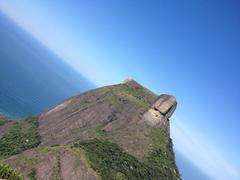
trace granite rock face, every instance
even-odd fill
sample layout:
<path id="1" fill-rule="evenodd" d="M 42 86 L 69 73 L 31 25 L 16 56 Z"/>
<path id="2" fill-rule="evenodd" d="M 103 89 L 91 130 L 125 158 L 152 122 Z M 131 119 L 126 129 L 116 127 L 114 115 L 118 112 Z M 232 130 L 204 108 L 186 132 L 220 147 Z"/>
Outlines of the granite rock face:
<path id="1" fill-rule="evenodd" d="M 158 111 L 168 119 L 171 117 L 175 110 L 177 105 L 177 102 L 175 97 L 170 95 L 162 94 L 164 95 L 160 95 L 158 99 L 152 106 L 152 108 Z"/>
<path id="2" fill-rule="evenodd" d="M 66 144 L 73 142 L 79 136 L 78 132 L 83 132 L 84 138 L 87 138 L 89 133 L 86 129 L 91 129 L 99 127 L 107 131 L 112 131 L 115 129 L 121 129 L 126 127 L 130 124 L 134 124 L 141 120 L 142 116 L 152 105 L 157 100 L 158 96 L 148 90 L 135 81 L 133 80 L 129 80 L 121 84 L 110 86 L 108 86 L 89 91 L 78 96 L 73 97 L 65 101 L 47 112 L 43 113 L 39 116 L 39 133 L 41 137 L 41 145 Z"/>
<path id="3" fill-rule="evenodd" d="M 162 94 L 164 95 L 160 95 L 156 101 L 148 111 L 144 114 L 143 119 L 145 122 L 151 126 L 161 127 L 167 129 L 169 129 L 169 118 L 171 117 L 175 110 L 177 106 L 177 102 L 175 97 L 170 95 Z"/>

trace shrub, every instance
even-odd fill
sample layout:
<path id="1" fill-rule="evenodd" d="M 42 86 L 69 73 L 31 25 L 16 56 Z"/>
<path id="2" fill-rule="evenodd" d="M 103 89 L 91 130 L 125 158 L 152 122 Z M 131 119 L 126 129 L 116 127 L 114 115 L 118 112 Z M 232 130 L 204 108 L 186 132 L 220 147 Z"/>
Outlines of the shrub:
<path id="1" fill-rule="evenodd" d="M 153 179 L 157 179 L 160 175 L 158 170 L 147 165 L 139 161 L 133 156 L 125 152 L 116 144 L 107 141 L 103 141 L 96 139 L 78 143 L 73 146 L 76 147 L 80 147 L 85 150 L 87 157 L 92 168 L 100 174 L 103 180 L 124 179 L 147 179 L 145 180 Z"/>
<path id="2" fill-rule="evenodd" d="M 25 150 L 36 147 L 40 144 L 40 137 L 38 133 L 38 123 L 37 118 L 29 118 L 20 121 L 16 121 L 11 127 L 8 132 L 1 137 L 0 142 L 0 157 L 5 157 L 17 154 Z"/>
<path id="3" fill-rule="evenodd" d="M 8 119 L 4 116 L 0 114 L 0 126 L 4 125 L 7 121 L 8 123 Z"/>
<path id="4" fill-rule="evenodd" d="M 36 173 L 37 175 L 37 173 L 35 168 L 32 168 L 29 173 L 28 176 L 30 180 L 37 180 Z"/>
<path id="5" fill-rule="evenodd" d="M 16 180 L 23 180 L 23 178 L 20 174 L 20 173 L 17 172 L 11 168 L 7 165 L 2 163 L 0 163 L 0 179 Z"/>

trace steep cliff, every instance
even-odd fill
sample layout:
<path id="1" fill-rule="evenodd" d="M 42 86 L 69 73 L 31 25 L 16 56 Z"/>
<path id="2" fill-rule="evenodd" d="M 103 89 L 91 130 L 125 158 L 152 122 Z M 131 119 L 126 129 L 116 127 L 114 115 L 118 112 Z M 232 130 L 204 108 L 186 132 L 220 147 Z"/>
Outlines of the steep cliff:
<path id="1" fill-rule="evenodd" d="M 180 175 L 176 166 L 172 144 L 169 134 L 169 119 L 176 108 L 177 104 L 176 100 L 173 96 L 167 95 L 162 95 L 158 96 L 131 79 L 127 79 L 124 83 L 95 89 L 77 96 L 70 98 L 36 118 L 30 118 L 16 122 L 5 122 L 0 125 L 0 129 L 5 129 L 4 133 L 0 133 L 0 142 L 5 148 L 0 148 L 0 157 L 6 163 L 20 172 L 25 179 L 107 179 L 180 179 Z M 8 141 L 14 144 L 15 139 L 14 135 L 18 135 L 19 146 L 13 144 L 10 149 Z M 21 131 L 14 131 L 17 127 Z"/>

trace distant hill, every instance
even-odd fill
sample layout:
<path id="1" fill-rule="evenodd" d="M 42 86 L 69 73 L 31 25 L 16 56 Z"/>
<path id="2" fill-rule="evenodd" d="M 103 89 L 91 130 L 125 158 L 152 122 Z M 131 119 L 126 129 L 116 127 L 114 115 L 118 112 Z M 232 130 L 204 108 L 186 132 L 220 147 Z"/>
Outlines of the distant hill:
<path id="1" fill-rule="evenodd" d="M 23 117 L 27 115 L 34 115 L 46 110 L 56 104 L 69 97 L 80 93 L 95 87 L 93 84 L 66 64 L 58 57 L 54 54 L 6 17 L 0 13 L 0 82 L 0 111 L 12 117 Z"/>
<path id="2" fill-rule="evenodd" d="M 121 84 L 103 87 L 86 92 L 68 99 L 49 110 L 41 114 L 37 117 L 32 117 L 17 121 L 9 121 L 5 118 L 1 117 L 0 132 L 0 157 L 4 163 L 19 172 L 26 179 L 61 179 L 65 180 L 92 179 L 99 179 L 108 180 L 115 179 L 119 180 L 126 179 L 151 179 L 176 180 L 181 178 L 176 165 L 172 144 L 169 134 L 169 119 L 176 108 L 177 104 L 176 100 L 173 96 L 165 95 L 158 96 L 142 86 L 135 81 L 131 79 Z"/>

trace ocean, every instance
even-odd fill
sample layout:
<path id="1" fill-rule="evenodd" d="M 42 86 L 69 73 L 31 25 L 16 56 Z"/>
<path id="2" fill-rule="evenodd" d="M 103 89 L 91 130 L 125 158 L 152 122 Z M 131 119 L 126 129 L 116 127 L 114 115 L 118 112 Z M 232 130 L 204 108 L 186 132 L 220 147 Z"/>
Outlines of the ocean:
<path id="1" fill-rule="evenodd" d="M 67 98 L 81 93 L 95 87 L 96 86 L 87 80 L 87 79 L 67 65 L 65 62 L 50 51 L 43 45 L 32 37 L 2 14 L 0 12 L 0 113 L 8 116 L 12 118 L 17 118 L 36 115 L 46 110 Z"/>

